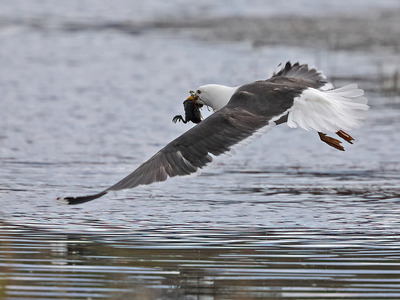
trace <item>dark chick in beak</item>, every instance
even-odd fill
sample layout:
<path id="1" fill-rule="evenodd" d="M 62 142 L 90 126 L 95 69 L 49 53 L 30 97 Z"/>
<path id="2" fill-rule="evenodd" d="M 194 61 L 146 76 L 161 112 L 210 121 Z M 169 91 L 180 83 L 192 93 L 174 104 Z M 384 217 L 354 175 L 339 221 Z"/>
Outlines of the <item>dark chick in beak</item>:
<path id="1" fill-rule="evenodd" d="M 196 124 L 201 122 L 202 118 L 201 114 L 200 109 L 203 105 L 196 102 L 197 98 L 197 96 L 193 94 L 189 97 L 183 102 L 185 113 L 185 118 L 184 118 L 180 115 L 176 115 L 172 120 L 175 124 L 177 121 L 181 121 L 186 124 L 187 122 L 191 121 Z"/>

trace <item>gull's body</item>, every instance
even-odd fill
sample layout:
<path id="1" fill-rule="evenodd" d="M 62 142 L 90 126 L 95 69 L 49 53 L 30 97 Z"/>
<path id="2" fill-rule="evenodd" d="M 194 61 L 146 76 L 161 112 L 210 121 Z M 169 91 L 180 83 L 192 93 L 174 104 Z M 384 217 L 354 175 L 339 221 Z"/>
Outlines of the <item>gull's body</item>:
<path id="1" fill-rule="evenodd" d="M 216 111 L 199 124 L 195 126 L 168 144 L 129 175 L 111 187 L 95 195 L 62 198 L 70 204 L 83 203 L 97 198 L 111 191 L 130 188 L 159 181 L 163 181 L 170 177 L 192 174 L 212 161 L 211 155 L 217 156 L 230 150 L 231 147 L 261 130 L 265 132 L 277 124 L 286 123 L 291 127 L 300 127 L 307 130 L 315 130 L 320 133 L 321 139 L 338 149 L 343 150 L 338 140 L 325 136 L 329 132 L 336 132 L 347 141 L 351 142 L 352 138 L 342 131 L 357 128 L 362 124 L 367 107 L 367 100 L 363 95 L 363 91 L 353 84 L 335 90 L 322 73 L 305 65 L 287 63 L 284 67 L 270 78 L 237 87 L 228 87 L 220 85 L 206 85 L 198 88 L 192 100 L 211 107 Z"/>

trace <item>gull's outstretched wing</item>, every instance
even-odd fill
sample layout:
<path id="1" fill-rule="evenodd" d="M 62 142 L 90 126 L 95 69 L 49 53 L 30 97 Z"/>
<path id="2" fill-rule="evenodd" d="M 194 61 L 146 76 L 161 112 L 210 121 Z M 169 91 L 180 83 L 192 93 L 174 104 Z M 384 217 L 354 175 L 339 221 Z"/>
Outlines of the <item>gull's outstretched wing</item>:
<path id="1" fill-rule="evenodd" d="M 194 173 L 212 161 L 210 154 L 217 156 L 225 152 L 229 151 L 232 146 L 249 137 L 259 129 L 267 125 L 271 118 L 250 112 L 240 107 L 231 107 L 227 106 L 211 115 L 199 124 L 189 130 L 168 144 L 130 174 L 114 185 L 103 191 L 97 194 L 79 197 L 71 197 L 59 198 L 67 201 L 70 204 L 75 204 L 82 203 L 93 200 L 104 195 L 110 191 L 132 188 L 137 186 L 165 180 L 169 177 L 188 175 Z"/>

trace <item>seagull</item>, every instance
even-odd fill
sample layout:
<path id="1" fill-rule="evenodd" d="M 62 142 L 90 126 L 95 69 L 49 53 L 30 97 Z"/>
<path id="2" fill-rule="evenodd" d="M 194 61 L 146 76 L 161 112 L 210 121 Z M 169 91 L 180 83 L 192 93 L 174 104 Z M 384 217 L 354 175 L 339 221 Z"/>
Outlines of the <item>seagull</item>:
<path id="1" fill-rule="evenodd" d="M 186 118 L 178 115 L 172 120 L 199 123 L 172 141 L 127 176 L 112 186 L 96 194 L 84 196 L 56 198 L 65 201 L 69 204 L 78 204 L 90 201 L 100 197 L 111 191 L 133 188 L 139 185 L 144 185 L 164 181 L 169 177 L 189 175 L 198 171 L 212 161 L 214 156 L 218 156 L 229 151 L 235 145 L 259 133 L 265 133 L 277 125 L 285 123 L 292 128 L 299 127 L 306 130 L 315 130 L 322 141 L 339 150 L 344 151 L 341 141 L 327 135 L 334 132 L 341 138 L 350 143 L 354 140 L 346 131 L 358 128 L 362 125 L 369 107 L 363 90 L 358 88 L 357 84 L 351 84 L 335 89 L 322 72 L 306 64 L 288 63 L 279 66 L 269 79 L 261 80 L 235 87 L 213 84 L 204 85 L 193 91 L 184 103 Z M 202 106 L 211 107 L 214 112 L 202 121 L 198 110 Z"/>

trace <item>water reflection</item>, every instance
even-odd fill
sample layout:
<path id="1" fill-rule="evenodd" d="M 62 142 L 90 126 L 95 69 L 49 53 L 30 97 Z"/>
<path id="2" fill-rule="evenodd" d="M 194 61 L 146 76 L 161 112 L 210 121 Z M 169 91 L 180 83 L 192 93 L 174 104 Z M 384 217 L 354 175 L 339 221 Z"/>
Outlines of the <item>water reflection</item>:
<path id="1" fill-rule="evenodd" d="M 143 239 L 131 237 L 129 243 L 116 236 L 103 239 L 102 235 L 84 235 L 55 233 L 47 230 L 43 231 L 1 223 L 1 275 L 2 297 L 6 299 L 25 299 L 35 297 L 42 299 L 66 298 L 71 299 L 108 297 L 116 299 L 272 299 L 276 297 L 317 299 L 336 298 L 350 299 L 373 298 L 398 299 L 400 295 L 400 268 L 399 241 L 394 236 L 380 235 L 371 236 L 358 232 L 343 234 L 339 232 L 323 232 L 305 228 L 268 229 L 263 228 L 229 231 L 213 229 L 197 235 L 198 245 L 160 241 L 157 248 Z M 220 242 L 204 246 L 211 237 Z M 185 235 L 185 229 L 174 229 L 177 235 Z"/>

